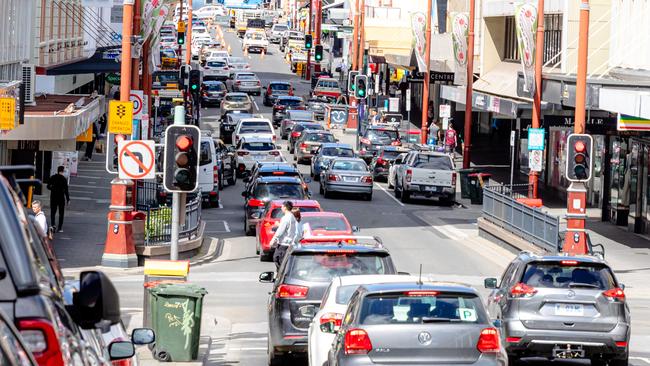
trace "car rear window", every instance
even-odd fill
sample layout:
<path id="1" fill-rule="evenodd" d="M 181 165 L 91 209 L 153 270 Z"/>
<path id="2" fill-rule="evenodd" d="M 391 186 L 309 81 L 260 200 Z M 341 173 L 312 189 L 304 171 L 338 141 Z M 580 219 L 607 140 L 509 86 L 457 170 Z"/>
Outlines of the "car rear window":
<path id="1" fill-rule="evenodd" d="M 285 31 L 289 28 L 287 26 L 283 25 L 274 25 L 273 30 L 274 31 Z"/>
<path id="2" fill-rule="evenodd" d="M 245 102 L 249 101 L 249 97 L 244 95 L 228 95 L 225 97 L 226 101 L 233 102 Z"/>
<path id="3" fill-rule="evenodd" d="M 352 149 L 343 148 L 337 147 L 326 147 L 328 148 L 323 148 L 323 153 L 321 154 L 325 156 L 346 157 L 354 157 L 354 153 Z"/>
<path id="4" fill-rule="evenodd" d="M 278 102 L 280 105 L 287 106 L 301 106 L 303 103 L 304 102 L 300 100 L 286 99 L 282 99 L 278 100 Z"/>
<path id="5" fill-rule="evenodd" d="M 283 213 L 281 207 L 280 207 L 273 209 L 271 213 L 271 218 L 278 219 L 282 217 Z M 321 208 L 315 207 L 298 207 L 301 213 L 314 212 L 319 212 Z"/>
<path id="6" fill-rule="evenodd" d="M 445 323 L 483 323 L 487 322 L 479 297 L 469 294 L 439 293 L 435 291 L 414 290 L 391 294 L 370 294 L 363 301 L 360 314 L 360 323 L 366 325 L 393 324 L 400 324 Z"/>
<path id="7" fill-rule="evenodd" d="M 334 170 L 349 171 L 365 171 L 367 170 L 367 166 L 364 162 L 358 161 L 336 161 L 333 165 L 332 169 Z"/>
<path id="8" fill-rule="evenodd" d="M 291 183 L 284 182 L 280 183 L 270 183 L 258 184 L 253 195 L 259 199 L 271 199 L 269 200 L 290 198 L 297 199 L 304 199 L 305 195 L 303 187 L 298 183 Z"/>
<path id="9" fill-rule="evenodd" d="M 245 74 L 243 75 L 238 75 L 237 78 L 239 80 L 253 80 L 257 78 L 253 75 Z"/>
<path id="10" fill-rule="evenodd" d="M 329 80 L 319 80 L 317 86 L 317 87 L 324 88 L 339 88 L 338 82 Z"/>
<path id="11" fill-rule="evenodd" d="M 288 91 L 290 87 L 288 84 L 271 84 L 270 86 L 272 90 L 277 90 Z"/>
<path id="12" fill-rule="evenodd" d="M 240 133 L 273 133 L 273 131 L 269 124 L 265 122 L 243 122 L 241 127 L 240 129 Z"/>
<path id="13" fill-rule="evenodd" d="M 333 251 L 333 253 L 300 253 L 294 255 L 288 275 L 289 278 L 298 280 L 318 282 L 330 282 L 334 277 L 352 275 L 383 274 L 388 274 L 388 269 L 385 256 L 380 255 L 373 253 L 338 253 L 341 251 Z"/>
<path id="14" fill-rule="evenodd" d="M 294 131 L 296 132 L 300 132 L 306 129 L 319 130 L 324 130 L 323 126 L 316 124 L 308 124 L 310 125 L 304 124 L 298 124 L 294 127 Z"/>
<path id="15" fill-rule="evenodd" d="M 218 84 L 208 84 L 206 85 L 206 89 L 209 91 L 225 91 L 226 89 L 225 85 L 220 83 Z"/>
<path id="16" fill-rule="evenodd" d="M 382 156 L 383 159 L 387 159 L 392 160 L 396 159 L 399 154 L 400 156 L 401 152 L 399 151 L 383 151 Z"/>
<path id="17" fill-rule="evenodd" d="M 607 290 L 616 287 L 616 282 L 610 269 L 606 265 L 595 263 L 580 263 L 568 260 L 559 262 L 535 262 L 528 264 L 520 282 L 522 282 L 532 287 L 549 288 L 592 288 L 602 290 Z"/>
<path id="18" fill-rule="evenodd" d="M 398 139 L 398 132 L 394 130 L 387 130 L 371 129 L 367 131 L 366 136 L 368 139 L 373 140 L 384 139 L 388 138 L 393 141 Z"/>
<path id="19" fill-rule="evenodd" d="M 311 133 L 306 136 L 305 135 L 305 140 L 311 142 L 335 142 L 335 139 L 333 135 L 325 133 Z"/>
<path id="20" fill-rule="evenodd" d="M 201 166 L 209 164 L 212 162 L 212 159 L 210 147 L 210 142 L 208 141 L 202 141 L 200 147 L 200 163 L 199 163 Z"/>
<path id="21" fill-rule="evenodd" d="M 311 230 L 338 231 L 346 231 L 350 229 L 345 219 L 341 217 L 332 217 L 316 216 L 312 217 L 311 216 L 307 217 L 302 217 L 301 222 L 304 226 L 308 225 Z"/>
<path id="22" fill-rule="evenodd" d="M 244 59 L 240 57 L 230 57 L 229 60 L 230 63 L 246 63 L 245 59 Z"/>
<path id="23" fill-rule="evenodd" d="M 205 64 L 209 67 L 225 67 L 226 65 L 227 64 L 223 61 L 210 61 Z"/>
<path id="24" fill-rule="evenodd" d="M 275 144 L 274 144 L 270 142 L 244 142 L 242 146 L 243 151 L 244 150 L 253 151 L 268 151 L 275 150 L 276 148 Z"/>
<path id="25" fill-rule="evenodd" d="M 452 170 L 453 168 L 450 158 L 446 156 L 421 154 L 416 157 L 412 167 L 419 168 L 427 169 L 448 170 Z"/>

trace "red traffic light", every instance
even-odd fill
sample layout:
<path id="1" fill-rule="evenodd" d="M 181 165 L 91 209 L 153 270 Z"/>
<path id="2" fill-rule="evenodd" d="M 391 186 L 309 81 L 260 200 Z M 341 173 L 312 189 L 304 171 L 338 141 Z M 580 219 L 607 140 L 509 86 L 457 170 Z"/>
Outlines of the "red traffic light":
<path id="1" fill-rule="evenodd" d="M 187 151 L 192 146 L 193 142 L 192 138 L 186 135 L 184 135 L 177 137 L 175 145 L 179 150 L 183 151 Z"/>
<path id="2" fill-rule="evenodd" d="M 586 144 L 582 141 L 576 141 L 575 145 L 574 146 L 575 151 L 580 153 L 584 153 L 586 149 Z"/>

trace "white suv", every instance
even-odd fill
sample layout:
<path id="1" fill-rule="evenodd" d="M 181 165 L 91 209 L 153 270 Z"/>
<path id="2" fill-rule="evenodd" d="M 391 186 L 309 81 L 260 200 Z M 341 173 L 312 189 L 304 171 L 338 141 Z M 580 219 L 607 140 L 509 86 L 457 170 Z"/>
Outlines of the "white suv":
<path id="1" fill-rule="evenodd" d="M 248 138 L 241 139 L 236 146 L 237 160 L 237 171 L 241 177 L 244 172 L 249 172 L 256 163 L 261 162 L 285 162 L 278 147 L 276 146 L 274 141 L 268 138 L 246 137 Z"/>

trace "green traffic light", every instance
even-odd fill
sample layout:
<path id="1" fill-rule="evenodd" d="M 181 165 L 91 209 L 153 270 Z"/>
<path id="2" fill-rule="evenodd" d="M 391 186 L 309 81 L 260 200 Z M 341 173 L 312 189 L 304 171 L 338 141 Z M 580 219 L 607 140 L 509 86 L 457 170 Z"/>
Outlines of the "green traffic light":
<path id="1" fill-rule="evenodd" d="M 190 86 L 192 87 L 191 88 L 194 90 L 195 90 L 199 87 L 195 84 L 194 84 Z"/>

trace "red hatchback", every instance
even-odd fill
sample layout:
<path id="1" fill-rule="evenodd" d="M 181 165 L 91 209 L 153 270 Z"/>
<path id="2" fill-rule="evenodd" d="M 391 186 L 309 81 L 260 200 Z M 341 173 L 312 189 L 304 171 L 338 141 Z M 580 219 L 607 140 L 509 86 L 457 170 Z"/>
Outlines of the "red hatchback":
<path id="1" fill-rule="evenodd" d="M 319 240 L 313 237 L 323 237 L 325 241 L 328 236 L 345 236 L 352 235 L 357 229 L 352 227 L 344 214 L 336 212 L 309 212 L 302 215 L 301 223 L 302 223 L 305 236 L 310 236 L 309 240 L 304 239 L 300 242 L 318 242 Z"/>
<path id="2" fill-rule="evenodd" d="M 256 226 L 256 254 L 260 255 L 260 261 L 269 261 L 272 259 L 273 251 L 270 246 L 270 242 L 273 236 L 283 214 L 281 208 L 284 200 L 273 200 L 267 204 L 266 208 L 259 222 Z M 318 201 L 312 200 L 292 200 L 293 205 L 299 209 L 305 215 L 322 211 Z"/>

